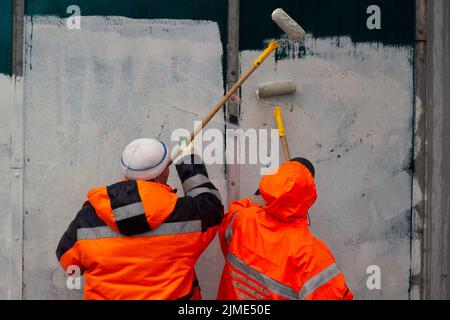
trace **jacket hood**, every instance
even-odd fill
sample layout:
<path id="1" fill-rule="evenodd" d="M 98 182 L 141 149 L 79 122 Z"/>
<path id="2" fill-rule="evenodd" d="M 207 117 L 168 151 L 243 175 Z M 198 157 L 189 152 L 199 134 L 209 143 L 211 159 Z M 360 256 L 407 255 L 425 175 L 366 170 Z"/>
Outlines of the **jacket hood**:
<path id="1" fill-rule="evenodd" d="M 300 163 L 296 162 L 286 162 L 279 167 L 278 171 L 274 174 L 263 177 L 260 184 L 260 192 L 262 197 L 266 203 L 264 209 L 267 213 L 282 221 L 287 221 L 298 218 L 306 218 L 308 211 L 315 202 L 317 198 L 317 193 L 314 179 L 307 167 Z"/>
<path id="2" fill-rule="evenodd" d="M 127 235 L 141 234 L 149 229 L 153 230 L 159 227 L 164 221 L 174 208 L 177 200 L 177 196 L 169 186 L 153 182 L 145 181 L 132 181 L 126 180 L 111 186 L 96 188 L 89 191 L 87 196 L 89 203 L 93 206 L 98 217 L 114 231 Z M 133 233 L 124 232 L 126 224 L 133 224 Z M 124 219 L 123 214 L 130 214 L 131 219 Z"/>

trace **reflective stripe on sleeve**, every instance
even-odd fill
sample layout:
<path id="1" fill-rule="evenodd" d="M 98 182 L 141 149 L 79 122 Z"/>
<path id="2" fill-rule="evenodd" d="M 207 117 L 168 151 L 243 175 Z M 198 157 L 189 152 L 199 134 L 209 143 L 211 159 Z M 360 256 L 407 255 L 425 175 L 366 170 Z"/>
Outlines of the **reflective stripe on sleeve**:
<path id="1" fill-rule="evenodd" d="M 261 195 L 255 195 L 251 197 L 250 200 L 255 203 L 262 207 L 264 207 L 266 203 L 265 202 Z"/>
<path id="2" fill-rule="evenodd" d="M 250 296 L 244 292 L 240 291 L 239 290 L 236 294 L 237 297 L 243 300 L 256 300 L 256 299 Z"/>
<path id="3" fill-rule="evenodd" d="M 225 232 L 225 238 L 227 242 L 228 245 L 230 245 L 232 239 L 233 233 L 233 226 L 236 216 L 236 212 L 233 216 L 231 221 Z"/>
<path id="4" fill-rule="evenodd" d="M 293 300 L 297 300 L 299 296 L 297 292 L 293 289 L 287 286 L 282 284 L 277 281 L 258 271 L 246 264 L 240 259 L 230 252 L 229 251 L 227 258 L 227 262 L 242 273 L 259 283 L 270 291 L 287 299 Z"/>
<path id="5" fill-rule="evenodd" d="M 259 293 L 253 289 L 246 286 L 235 280 L 232 280 L 232 284 L 242 292 L 248 296 L 250 296 L 250 295 L 260 300 L 264 300 L 264 296 L 263 296 Z"/>
<path id="6" fill-rule="evenodd" d="M 174 235 L 193 233 L 202 231 L 201 226 L 201 220 L 197 220 L 193 221 L 181 222 L 165 223 L 160 225 L 157 229 L 144 233 L 131 236 L 125 236 L 112 230 L 111 228 L 107 226 L 91 228 L 82 228 L 77 230 L 77 236 L 78 240 L 99 239 L 109 238 L 132 237 L 149 237 L 153 236 Z"/>
<path id="7" fill-rule="evenodd" d="M 113 209 L 114 216 L 116 222 L 144 214 L 145 214 L 142 202 L 138 202 L 132 204 Z"/>
<path id="8" fill-rule="evenodd" d="M 187 196 L 194 198 L 202 194 L 206 193 L 210 193 L 214 195 L 222 202 L 220 194 L 217 190 L 204 187 L 206 188 L 196 188 L 186 193 L 186 197 Z"/>
<path id="9" fill-rule="evenodd" d="M 230 267 L 230 273 L 231 277 L 242 282 L 252 289 L 261 291 L 262 294 L 266 296 L 270 295 L 270 293 L 267 289 L 263 288 L 260 284 L 256 285 L 255 283 L 241 275 L 232 269 Z"/>
<path id="10" fill-rule="evenodd" d="M 300 291 L 299 296 L 300 299 L 305 299 L 320 287 L 335 277 L 341 272 L 335 263 L 330 266 L 309 280 L 305 283 Z"/>
<path id="11" fill-rule="evenodd" d="M 211 182 L 208 177 L 202 174 L 198 174 L 194 176 L 189 178 L 182 184 L 184 192 L 186 193 L 199 186 Z"/>

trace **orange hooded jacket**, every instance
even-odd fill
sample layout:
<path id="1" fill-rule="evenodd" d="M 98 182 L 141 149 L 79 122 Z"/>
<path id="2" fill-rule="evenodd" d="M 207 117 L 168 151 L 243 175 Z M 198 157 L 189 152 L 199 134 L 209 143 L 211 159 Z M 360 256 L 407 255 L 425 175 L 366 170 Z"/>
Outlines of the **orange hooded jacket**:
<path id="1" fill-rule="evenodd" d="M 200 291 L 194 268 L 196 261 L 214 237 L 223 215 L 223 208 L 218 191 L 209 180 L 205 167 L 199 160 L 194 158 L 184 160 L 176 166 L 186 196 L 179 198 L 169 186 L 149 181 L 123 181 L 113 185 L 94 189 L 89 192 L 87 201 L 62 237 L 56 252 L 58 259 L 64 270 L 73 270 L 73 266 L 78 267 L 85 278 L 84 299 L 133 300 L 155 299 L 159 300 L 174 299 L 201 299 Z"/>
<path id="2" fill-rule="evenodd" d="M 265 176 L 260 183 L 261 196 L 232 203 L 219 229 L 219 236 L 226 261 L 219 288 L 218 299 L 223 300 L 287 300 L 344 299 L 349 300 L 353 298 L 353 294 L 348 288 L 332 254 L 325 244 L 313 236 L 308 227 L 307 212 L 317 199 L 317 194 L 313 176 L 305 165 L 296 162 L 288 162 L 280 166 L 277 174 Z"/>

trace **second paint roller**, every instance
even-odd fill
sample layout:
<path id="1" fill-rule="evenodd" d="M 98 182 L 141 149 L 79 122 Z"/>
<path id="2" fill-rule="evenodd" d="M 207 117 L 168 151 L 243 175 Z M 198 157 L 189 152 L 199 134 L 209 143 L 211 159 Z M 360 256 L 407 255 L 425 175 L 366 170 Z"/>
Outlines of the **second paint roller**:
<path id="1" fill-rule="evenodd" d="M 279 132 L 279 136 L 282 143 L 285 159 L 287 161 L 291 160 L 291 156 L 287 140 L 282 114 L 282 109 L 280 106 L 266 100 L 265 99 L 278 96 L 282 96 L 291 95 L 296 92 L 296 86 L 294 82 L 290 80 L 286 81 L 282 81 L 265 83 L 259 85 L 257 89 L 256 93 L 258 100 L 270 105 L 275 106 L 274 111 L 274 115 Z"/>
<path id="2" fill-rule="evenodd" d="M 264 61 L 272 52 L 278 48 L 278 41 L 273 40 L 259 57 L 253 62 L 251 67 L 247 70 L 233 86 L 220 100 L 205 117 L 202 121 L 200 126 L 199 126 L 192 131 L 188 138 L 188 145 L 195 137 L 210 121 L 225 104 L 237 91 L 241 86 Z M 305 31 L 285 12 L 281 9 L 276 9 L 272 14 L 272 19 L 294 42 L 300 42 L 304 39 Z M 180 155 L 183 150 L 182 150 L 178 144 L 173 150 L 171 154 L 171 160 L 169 164 Z"/>

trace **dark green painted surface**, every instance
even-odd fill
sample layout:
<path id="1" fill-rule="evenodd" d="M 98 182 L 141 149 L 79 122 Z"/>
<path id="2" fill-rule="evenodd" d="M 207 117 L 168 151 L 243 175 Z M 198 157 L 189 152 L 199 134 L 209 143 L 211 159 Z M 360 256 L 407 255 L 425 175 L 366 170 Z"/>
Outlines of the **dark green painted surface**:
<path id="1" fill-rule="evenodd" d="M 240 29 L 240 50 L 263 49 L 265 40 L 280 37 L 283 32 L 271 21 L 271 14 L 274 9 L 281 7 L 304 27 L 306 31 L 311 33 L 316 37 L 333 37 L 350 36 L 354 42 L 375 42 L 393 45 L 412 45 L 414 41 L 415 9 L 415 0 L 245 0 L 241 0 Z M 90 0 L 27 0 L 27 15 L 54 15 L 67 18 L 67 7 L 74 4 L 80 6 L 82 15 L 100 15 L 123 16 L 133 18 L 158 18 L 206 20 L 218 22 L 222 42 L 225 50 L 227 37 L 227 0 L 168 0 L 164 1 L 148 0 L 98 0 L 94 2 Z M 366 12 L 369 5 L 377 5 L 381 7 L 382 30 L 368 30 L 366 23 L 369 16 Z M 277 55 L 278 59 L 289 57 L 294 50 L 283 52 L 278 51 Z"/>
<path id="2" fill-rule="evenodd" d="M 415 0 L 257 0 L 241 0 L 240 31 L 240 43 L 241 49 L 260 49 L 264 44 L 264 40 L 281 36 L 282 32 L 271 20 L 271 14 L 274 9 L 281 7 L 293 18 L 301 24 L 304 29 L 315 37 L 350 36 L 354 42 L 376 42 L 394 45 L 412 45 L 414 41 L 415 19 Z M 365 12 L 370 5 L 378 5 L 381 9 L 382 30 L 368 30 L 366 23 L 367 19 L 370 15 Z"/>
<path id="3" fill-rule="evenodd" d="M 245 0 L 241 0 L 240 42 L 241 50 L 252 49 L 261 49 L 264 45 L 264 40 L 279 36 L 283 33 L 271 20 L 271 14 L 274 9 L 281 7 L 303 26 L 305 30 L 312 33 L 316 37 L 339 36 L 350 36 L 354 42 L 376 42 L 395 45 L 412 45 L 414 40 L 415 8 L 415 0 Z M 218 22 L 221 32 L 222 42 L 226 42 L 227 0 L 168 0 L 164 1 L 148 0 L 98 0 L 94 2 L 90 0 L 27 0 L 27 15 L 56 15 L 62 17 L 67 17 L 66 8 L 73 4 L 80 6 L 82 15 L 111 15 L 124 16 L 132 18 L 159 18 L 182 19 L 209 20 Z M 377 5 L 381 7 L 382 21 L 382 30 L 367 30 L 366 22 L 369 15 L 365 12 L 370 5 Z"/>
<path id="4" fill-rule="evenodd" d="M 71 15 L 66 12 L 69 5 L 76 5 L 80 7 L 82 17 L 95 15 L 104 16 L 121 16 L 138 19 L 180 19 L 203 20 L 214 21 L 218 23 L 224 53 L 226 52 L 227 34 L 228 0 L 130 0 L 126 1 L 122 0 L 57 0 L 27 0 L 26 13 L 28 16 L 37 15 L 53 15 L 61 17 L 67 17 Z M 226 54 L 223 54 L 222 61 L 224 80 L 224 87 L 226 82 Z"/>
<path id="5" fill-rule="evenodd" d="M 12 73 L 12 0 L 0 0 L 0 73 L 11 75 Z"/>
<path id="6" fill-rule="evenodd" d="M 68 6 L 73 5 L 77 5 L 80 7 L 82 16 L 98 15 L 105 16 L 123 16 L 131 18 L 144 19 L 187 19 L 217 21 L 220 28 L 222 43 L 226 38 L 226 27 L 228 4 L 228 0 L 130 0 L 126 1 L 122 0 L 57 0 L 27 0 L 27 15 L 55 15 L 61 17 L 65 17 L 70 16 L 66 12 Z"/>

